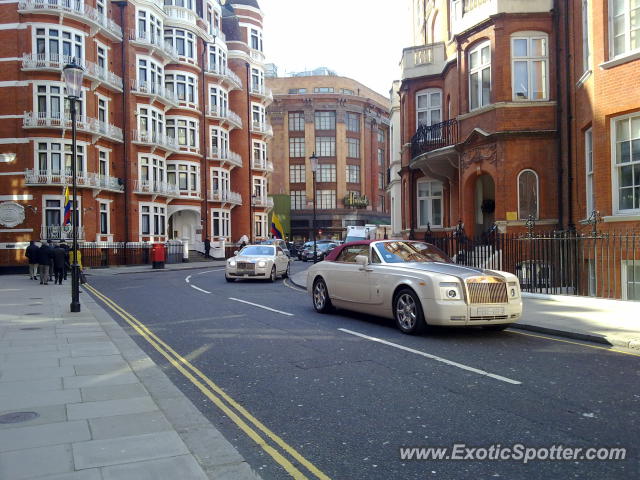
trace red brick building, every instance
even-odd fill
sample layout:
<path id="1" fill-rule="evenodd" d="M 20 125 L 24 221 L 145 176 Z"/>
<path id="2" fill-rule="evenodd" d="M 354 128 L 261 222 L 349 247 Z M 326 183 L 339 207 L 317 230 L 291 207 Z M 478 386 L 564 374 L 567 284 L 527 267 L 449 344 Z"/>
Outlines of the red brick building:
<path id="1" fill-rule="evenodd" d="M 267 194 L 267 142 L 272 133 L 264 112 L 272 99 L 264 84 L 261 10 L 256 0 L 232 0 L 223 5 L 217 0 L 142 0 L 115 2 L 103 0 L 53 1 L 22 0 L 0 6 L 3 67 L 0 72 L 0 253 L 2 264 L 20 263 L 23 246 L 29 240 L 70 238 L 70 226 L 62 225 L 65 186 L 71 183 L 71 125 L 61 68 L 75 58 L 85 67 L 83 96 L 79 104 L 77 153 L 80 239 L 86 242 L 155 242 L 173 239 L 188 241 L 191 248 L 198 248 L 205 237 L 236 242 L 243 234 L 257 238 L 267 235 L 267 214 L 270 204 Z"/>

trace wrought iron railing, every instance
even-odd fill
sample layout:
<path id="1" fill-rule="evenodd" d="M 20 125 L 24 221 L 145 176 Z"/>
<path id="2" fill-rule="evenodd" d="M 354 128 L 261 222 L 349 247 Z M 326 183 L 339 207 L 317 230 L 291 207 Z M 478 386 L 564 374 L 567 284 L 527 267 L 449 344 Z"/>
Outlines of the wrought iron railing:
<path id="1" fill-rule="evenodd" d="M 121 265 L 151 265 L 151 252 L 152 244 L 144 242 L 83 242 L 80 246 L 83 267 L 97 268 Z M 177 263 L 181 263 L 183 259 L 183 246 L 181 242 L 175 241 L 170 241 L 165 243 L 165 262 L 168 264 Z"/>
<path id="2" fill-rule="evenodd" d="M 454 145 L 458 142 L 458 123 L 456 119 L 451 119 L 440 123 L 428 126 L 426 125 L 420 125 L 411 140 L 412 159 L 422 154 L 449 146 Z"/>

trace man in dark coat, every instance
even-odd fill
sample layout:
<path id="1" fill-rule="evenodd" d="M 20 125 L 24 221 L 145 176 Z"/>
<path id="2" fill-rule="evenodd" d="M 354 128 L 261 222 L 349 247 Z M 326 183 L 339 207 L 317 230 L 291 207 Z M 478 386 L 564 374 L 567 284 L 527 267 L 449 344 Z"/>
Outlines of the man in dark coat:
<path id="1" fill-rule="evenodd" d="M 28 259 L 29 265 L 29 271 L 30 279 L 35 280 L 37 279 L 36 276 L 38 268 L 38 255 L 39 247 L 35 245 L 35 241 L 30 241 L 30 243 L 26 250 L 25 254 Z"/>
<path id="2" fill-rule="evenodd" d="M 210 255 L 211 242 L 210 242 L 209 238 L 205 238 L 204 243 L 205 257 L 207 257 L 207 259 Z"/>
<path id="3" fill-rule="evenodd" d="M 54 279 L 54 262 L 53 255 L 54 245 L 51 239 L 47 240 L 47 241 L 50 251 L 49 273 L 49 281 L 53 281 Z"/>
<path id="4" fill-rule="evenodd" d="M 64 239 L 62 239 L 59 245 L 65 250 L 66 256 L 67 261 L 65 266 L 63 276 L 64 276 L 64 280 L 67 280 L 67 275 L 70 270 L 69 255 L 70 248 L 68 244 L 66 243 Z"/>
<path id="5" fill-rule="evenodd" d="M 66 264 L 68 263 L 68 256 L 67 252 L 62 245 L 58 244 L 53 250 L 53 258 L 55 279 L 55 283 L 62 285 Z"/>
<path id="6" fill-rule="evenodd" d="M 53 255 L 52 249 L 50 248 L 48 244 L 43 242 L 41 246 L 38 251 L 38 260 L 39 268 L 40 284 L 48 285 L 50 263 L 52 259 Z"/>

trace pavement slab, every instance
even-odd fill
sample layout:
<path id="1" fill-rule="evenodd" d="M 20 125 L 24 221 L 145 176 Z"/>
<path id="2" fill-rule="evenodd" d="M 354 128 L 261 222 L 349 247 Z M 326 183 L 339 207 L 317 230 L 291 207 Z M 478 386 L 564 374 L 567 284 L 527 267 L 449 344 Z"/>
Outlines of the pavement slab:
<path id="1" fill-rule="evenodd" d="M 15 480 L 31 479 L 48 475 L 69 472 L 73 472 L 73 462 L 71 445 L 58 445 L 0 453 L 0 479 Z"/>
<path id="2" fill-rule="evenodd" d="M 89 419 L 89 423 L 91 430 L 93 439 L 97 440 L 110 438 L 131 436 L 137 434 L 144 434 L 172 430 L 173 426 L 169 423 L 164 415 L 159 411 L 147 412 Z"/>
<path id="3" fill-rule="evenodd" d="M 91 440 L 91 435 L 87 421 L 71 421 L 21 427 L 16 425 L 11 429 L 0 430 L 0 452 L 26 449 L 50 445 L 54 445 L 70 443 Z"/>
<path id="4" fill-rule="evenodd" d="M 149 396 L 144 397 L 123 399 L 89 402 L 73 404 L 67 406 L 67 410 L 69 419 L 81 419 L 105 417 L 118 415 L 139 413 L 157 410 L 157 405 Z"/>
<path id="5" fill-rule="evenodd" d="M 122 399 L 141 397 L 145 397 L 148 393 L 144 386 L 140 383 L 135 383 L 131 384 L 112 385 L 102 386 L 93 386 L 81 388 L 82 398 L 84 402 L 91 402 Z"/>
<path id="6" fill-rule="evenodd" d="M 185 455 L 167 459 L 160 459 L 126 464 L 107 467 L 102 468 L 103 480 L 174 480 L 178 479 L 201 480 L 205 480 L 209 477 L 199 468 L 197 461 L 192 456 Z M 238 476 L 235 480 L 241 480 Z"/>

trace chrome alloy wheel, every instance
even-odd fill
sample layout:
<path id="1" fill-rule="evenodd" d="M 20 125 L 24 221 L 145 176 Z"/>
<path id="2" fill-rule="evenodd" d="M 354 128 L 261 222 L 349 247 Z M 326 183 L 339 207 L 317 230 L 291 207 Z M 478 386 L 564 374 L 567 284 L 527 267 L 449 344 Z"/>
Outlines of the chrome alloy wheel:
<path id="1" fill-rule="evenodd" d="M 399 295 L 396 301 L 396 318 L 403 330 L 409 331 L 414 329 L 416 324 L 418 312 L 418 308 L 413 297 L 408 293 L 404 292 Z"/>
<path id="2" fill-rule="evenodd" d="M 322 280 L 317 281 L 314 287 L 313 294 L 314 307 L 319 311 L 321 311 L 325 308 L 327 301 L 327 290 L 326 285 Z"/>

